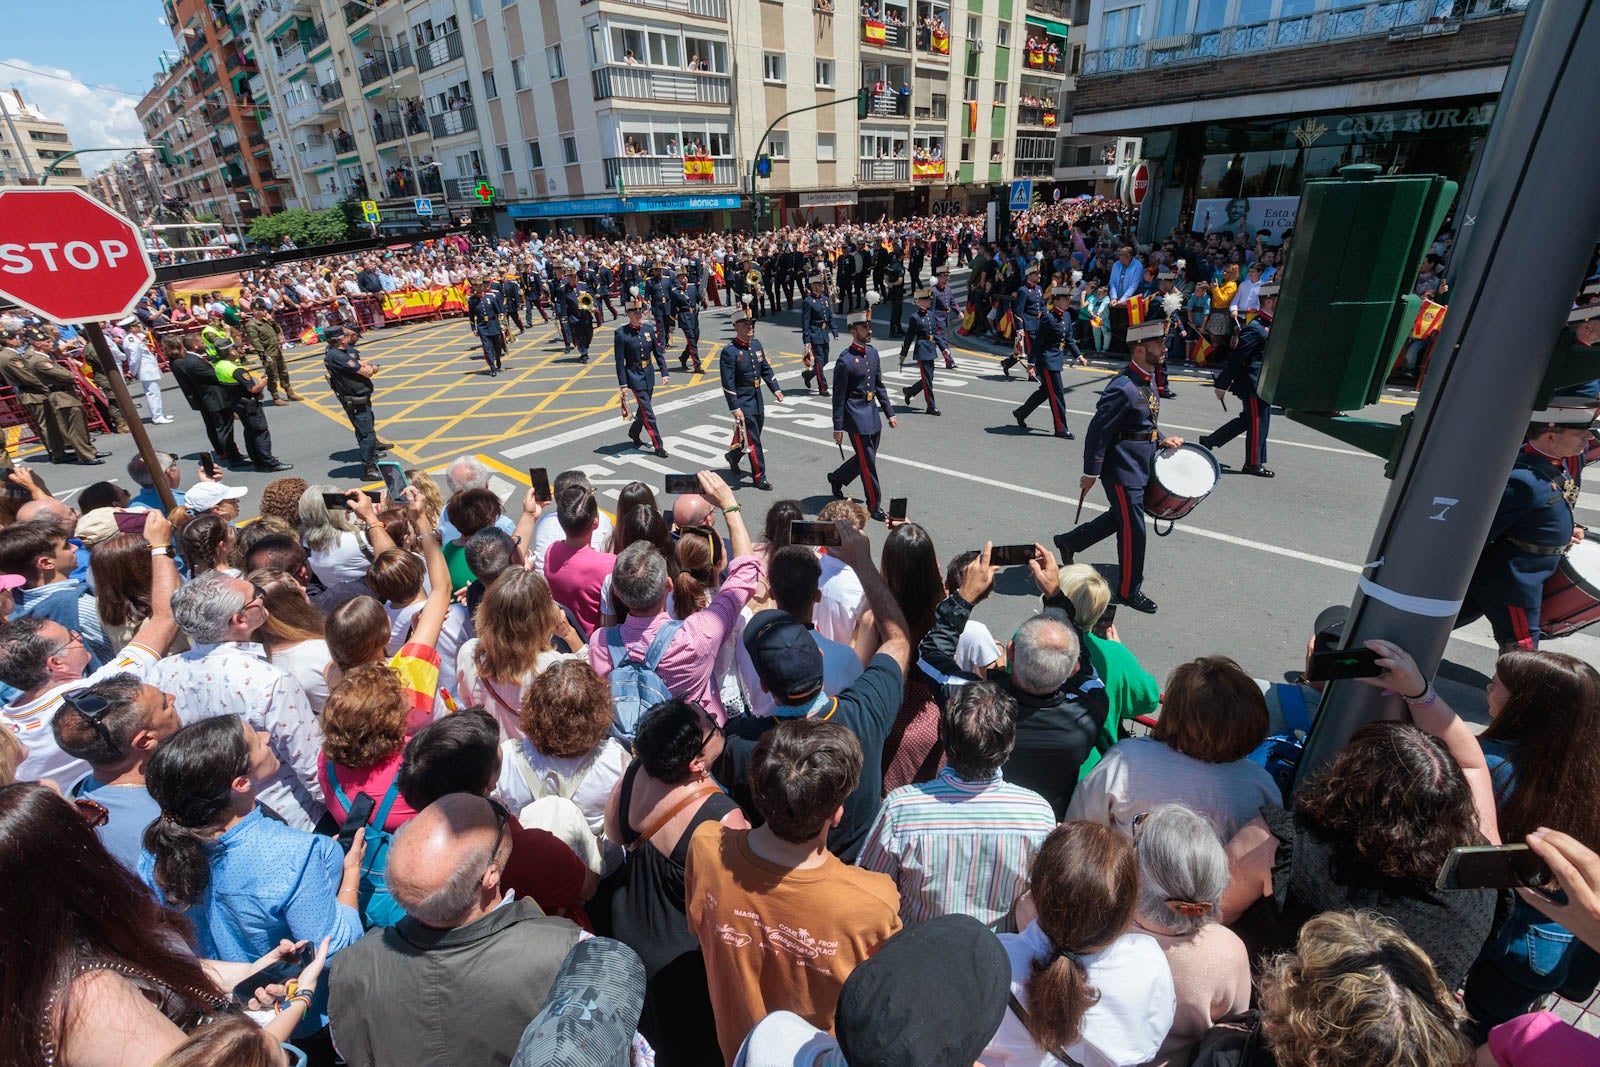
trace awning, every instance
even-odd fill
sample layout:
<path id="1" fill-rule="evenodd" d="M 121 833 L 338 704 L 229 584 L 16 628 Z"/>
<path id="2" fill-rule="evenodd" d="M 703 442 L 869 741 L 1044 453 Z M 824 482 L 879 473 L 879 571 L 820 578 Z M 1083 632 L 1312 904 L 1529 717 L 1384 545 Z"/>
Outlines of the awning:
<path id="1" fill-rule="evenodd" d="M 1028 14 L 1025 19 L 1026 23 L 1044 28 L 1050 34 L 1064 39 L 1068 37 L 1070 32 L 1070 27 L 1066 24 L 1047 19 L 1033 14 Z"/>

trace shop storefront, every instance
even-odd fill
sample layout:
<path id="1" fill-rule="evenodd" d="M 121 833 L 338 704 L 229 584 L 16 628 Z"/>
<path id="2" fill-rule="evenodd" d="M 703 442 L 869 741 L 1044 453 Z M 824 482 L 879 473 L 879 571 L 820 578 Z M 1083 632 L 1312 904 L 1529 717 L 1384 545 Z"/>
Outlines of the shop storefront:
<path id="1" fill-rule="evenodd" d="M 545 201 L 509 204 L 504 211 L 515 228 L 525 232 L 547 234 L 556 230 L 571 230 L 578 234 L 646 236 L 653 234 L 692 234 L 726 230 L 734 227 L 734 213 L 741 209 L 741 198 L 735 194 L 726 195 L 634 196 Z"/>

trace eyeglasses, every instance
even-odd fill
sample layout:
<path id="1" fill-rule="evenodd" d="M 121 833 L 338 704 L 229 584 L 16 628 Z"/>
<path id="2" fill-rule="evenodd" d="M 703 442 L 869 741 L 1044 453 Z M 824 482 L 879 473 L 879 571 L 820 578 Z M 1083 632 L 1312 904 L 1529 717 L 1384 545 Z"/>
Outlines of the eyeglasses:
<path id="1" fill-rule="evenodd" d="M 54 656 L 58 655 L 75 644 L 82 645 L 83 638 L 81 632 L 74 630 L 68 630 L 69 638 L 50 652 L 48 656 Z"/>
<path id="2" fill-rule="evenodd" d="M 711 729 L 703 736 L 700 748 L 703 750 L 713 737 L 716 737 L 724 732 L 724 727 L 713 719 L 711 721 Z"/>
<path id="3" fill-rule="evenodd" d="M 1131 824 L 1132 837 L 1137 840 L 1143 826 L 1152 813 L 1148 810 L 1135 815 Z"/>
<path id="4" fill-rule="evenodd" d="M 247 610 L 252 606 L 258 603 L 263 603 L 267 594 L 263 588 L 252 582 L 250 585 L 253 592 L 253 596 L 247 600 L 241 609 L 241 611 Z"/>
<path id="5" fill-rule="evenodd" d="M 490 858 L 485 868 L 485 872 L 494 867 L 500 846 L 504 838 L 510 818 L 510 813 L 502 804 L 491 798 L 488 802 L 494 814 L 496 821 L 496 836 L 490 852 Z"/>
<path id="6" fill-rule="evenodd" d="M 85 692 L 64 694 L 61 702 L 70 707 L 89 723 L 114 756 L 121 755 L 121 748 L 113 739 L 103 721 L 111 706 L 110 702 L 101 697 Z"/>
<path id="7" fill-rule="evenodd" d="M 76 809 L 90 827 L 96 829 L 108 825 L 110 814 L 109 809 L 97 801 L 86 798 L 76 798 L 73 802 Z"/>

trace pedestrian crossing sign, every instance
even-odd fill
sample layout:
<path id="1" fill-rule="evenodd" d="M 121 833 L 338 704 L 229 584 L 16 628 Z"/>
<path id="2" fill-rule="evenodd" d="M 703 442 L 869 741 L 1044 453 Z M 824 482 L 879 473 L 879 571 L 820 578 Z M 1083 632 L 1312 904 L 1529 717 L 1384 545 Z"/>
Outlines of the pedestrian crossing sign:
<path id="1" fill-rule="evenodd" d="M 433 206 L 430 199 L 426 198 L 419 198 L 414 201 L 414 206 L 416 214 L 420 217 L 433 216 Z"/>
<path id="2" fill-rule="evenodd" d="M 1033 184 L 1031 180 L 1014 180 L 1010 187 L 1009 210 L 1016 212 L 1027 211 L 1032 207 Z"/>
<path id="3" fill-rule="evenodd" d="M 378 207 L 375 201 L 368 200 L 361 202 L 361 207 L 366 221 L 373 224 L 380 222 L 380 215 Z"/>

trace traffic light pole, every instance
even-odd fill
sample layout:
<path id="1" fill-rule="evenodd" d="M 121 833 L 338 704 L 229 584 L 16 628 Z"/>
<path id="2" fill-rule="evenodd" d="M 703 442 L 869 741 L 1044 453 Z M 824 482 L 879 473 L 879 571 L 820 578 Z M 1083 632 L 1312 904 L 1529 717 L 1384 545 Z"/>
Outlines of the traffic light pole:
<path id="1" fill-rule="evenodd" d="M 111 147 L 78 149 L 66 153 L 52 161 L 46 168 L 39 182 L 39 186 L 45 186 L 50 178 L 56 174 L 59 167 L 70 159 L 83 154 L 105 152 L 131 152 L 144 150 L 151 146 L 136 146 L 132 147 Z"/>
<path id="2" fill-rule="evenodd" d="M 849 102 L 860 102 L 860 92 L 822 103 L 794 109 L 782 113 L 768 126 L 758 143 L 755 154 L 752 158 L 750 176 L 750 190 L 753 208 L 756 195 L 757 165 L 762 155 L 768 138 L 775 128 L 788 117 L 805 112 L 815 111 Z M 759 218 L 752 209 L 752 220 L 754 231 L 759 234 L 761 230 Z"/>
<path id="3" fill-rule="evenodd" d="M 1540 0 L 1529 8 L 1471 190 L 1458 212 L 1449 310 L 1380 519 L 1345 630 L 1347 648 L 1378 637 L 1411 652 L 1428 678 L 1437 670 L 1534 407 L 1535 400 L 1600 230 L 1600 198 L 1594 197 L 1593 176 L 1600 168 L 1600 142 L 1593 136 L 1595 99 L 1600 98 L 1600 3 Z M 1301 775 L 1330 763 L 1354 733 L 1369 721 L 1406 718 L 1404 703 L 1358 681 L 1332 683 L 1305 746 Z M 1506 294 L 1516 294 L 1515 313 L 1507 310 Z M 1529 270 L 1536 265 L 1539 284 L 1530 284 Z"/>

